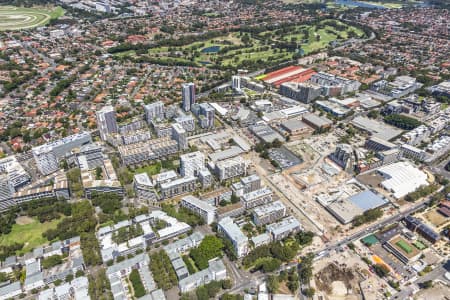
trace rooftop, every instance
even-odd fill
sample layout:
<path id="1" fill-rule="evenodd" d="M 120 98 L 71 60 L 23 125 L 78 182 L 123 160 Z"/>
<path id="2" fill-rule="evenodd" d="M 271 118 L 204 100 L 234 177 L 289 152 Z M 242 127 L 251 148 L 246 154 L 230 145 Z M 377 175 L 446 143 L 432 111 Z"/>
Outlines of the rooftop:
<path id="1" fill-rule="evenodd" d="M 301 226 L 300 222 L 294 217 L 293 216 L 289 216 L 285 218 L 278 222 L 267 225 L 267 231 L 272 233 L 275 235 L 281 234 L 286 232 L 291 231 Z"/>
<path id="2" fill-rule="evenodd" d="M 199 199 L 198 198 L 191 195 L 184 196 L 181 200 L 194 206 L 199 208 L 204 211 L 209 212 L 214 212 L 218 209 L 217 208 L 211 205 L 206 202 Z"/>
<path id="3" fill-rule="evenodd" d="M 350 197 L 348 200 L 360 208 L 364 211 L 365 211 L 379 207 L 384 205 L 388 203 L 388 200 L 385 199 L 381 197 L 373 192 L 369 190 L 367 190 Z"/>
<path id="4" fill-rule="evenodd" d="M 384 188 L 392 192 L 395 198 L 401 198 L 405 196 L 409 193 L 414 191 L 421 186 L 425 186 L 428 185 L 427 174 L 420 170 L 415 167 L 408 162 L 399 162 L 384 166 L 378 169 L 378 172 L 382 174 L 385 179 L 381 184 Z"/>
<path id="5" fill-rule="evenodd" d="M 227 217 L 223 219 L 218 223 L 223 229 L 227 234 L 228 236 L 239 244 L 240 242 L 244 242 L 248 241 L 248 237 L 244 235 L 238 225 L 234 223 L 232 219 L 229 217 Z"/>

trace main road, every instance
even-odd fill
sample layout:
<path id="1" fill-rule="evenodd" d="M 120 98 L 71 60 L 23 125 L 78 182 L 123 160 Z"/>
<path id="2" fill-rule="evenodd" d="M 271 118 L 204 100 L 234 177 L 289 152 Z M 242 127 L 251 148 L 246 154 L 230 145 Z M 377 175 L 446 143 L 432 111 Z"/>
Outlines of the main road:
<path id="1" fill-rule="evenodd" d="M 346 244 L 359 239 L 370 233 L 378 230 L 390 224 L 398 222 L 408 215 L 417 211 L 425 207 L 430 200 L 429 196 L 423 200 L 416 204 L 412 207 L 394 216 L 390 217 L 368 227 L 367 228 L 356 233 L 324 248 L 315 252 L 316 255 L 320 253 L 326 254 L 328 252 L 336 249 Z"/>
<path id="2" fill-rule="evenodd" d="M 441 263 L 437 266 L 430 272 L 420 277 L 415 281 L 413 285 L 409 285 L 404 287 L 401 291 L 391 297 L 391 299 L 406 299 L 409 297 L 413 296 L 414 292 L 414 286 L 419 285 L 427 281 L 438 280 L 448 284 L 448 280 L 445 278 L 445 274 L 450 268 L 450 260 L 446 260 Z"/>
<path id="3" fill-rule="evenodd" d="M 356 233 L 339 241 L 314 252 L 315 255 L 321 254 L 326 255 L 327 253 L 351 242 L 359 239 L 370 233 L 380 229 L 390 224 L 398 222 L 408 215 L 425 207 L 430 200 L 428 196 L 427 198 L 416 204 L 412 207 L 402 212 L 395 216 L 390 217 L 378 223 L 372 225 L 367 228 Z M 237 293 L 250 288 L 259 286 L 258 284 L 262 283 L 266 276 L 271 274 L 262 274 L 246 276 L 242 276 L 238 270 L 232 270 L 234 276 L 238 277 L 241 281 L 236 283 L 236 285 L 230 290 L 225 291 L 228 293 Z M 425 282 L 429 277 L 430 280 L 439 277 L 444 278 L 445 270 L 443 267 L 444 264 L 439 265 L 441 266 L 436 267 L 433 271 L 418 279 L 417 283 Z M 282 265 L 278 271 L 273 273 L 278 273 L 283 270 L 290 268 L 296 265 L 296 263 L 290 263 L 288 264 Z M 407 295 L 413 291 L 408 289 L 398 294 L 399 296 Z M 401 297 L 399 299 L 406 299 Z"/>

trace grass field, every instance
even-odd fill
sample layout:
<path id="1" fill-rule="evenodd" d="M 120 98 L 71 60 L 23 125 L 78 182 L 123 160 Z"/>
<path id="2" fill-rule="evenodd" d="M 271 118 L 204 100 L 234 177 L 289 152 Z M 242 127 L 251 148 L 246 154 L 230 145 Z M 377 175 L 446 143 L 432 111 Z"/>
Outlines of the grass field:
<path id="1" fill-rule="evenodd" d="M 358 1 L 364 3 L 376 5 L 386 7 L 384 8 L 395 9 L 402 8 L 403 6 L 403 4 L 402 3 L 392 2 L 386 2 L 368 1 Z"/>
<path id="2" fill-rule="evenodd" d="M 139 168 L 134 171 L 134 174 L 137 174 L 146 172 L 149 176 L 150 177 L 154 175 L 159 174 L 161 170 L 161 162 L 157 162 L 157 163 L 147 166 Z"/>
<path id="3" fill-rule="evenodd" d="M 52 9 L 40 8 L 28 8 L 9 6 L 0 6 L 0 31 L 10 31 L 17 30 L 28 29 L 40 26 L 47 24 L 50 20 L 59 18 L 63 15 L 65 11 L 61 7 L 57 7 Z"/>
<path id="4" fill-rule="evenodd" d="M 48 243 L 47 239 L 42 236 L 42 234 L 49 229 L 54 229 L 60 221 L 62 219 L 50 221 L 52 222 L 40 223 L 37 219 L 33 219 L 30 223 L 22 225 L 14 224 L 10 233 L 6 235 L 0 235 L 0 245 L 10 245 L 14 243 L 24 243 L 24 246 L 22 250 L 17 253 L 19 254 L 23 254 L 28 252 L 38 246 Z"/>
<path id="5" fill-rule="evenodd" d="M 294 25 L 284 30 L 277 29 L 263 32 L 253 35 L 248 33 L 234 32 L 226 35 L 203 41 L 197 42 L 175 47 L 159 47 L 151 48 L 148 53 L 152 56 L 165 59 L 175 60 L 181 63 L 185 61 L 193 62 L 200 66 L 203 65 L 211 66 L 248 68 L 250 66 L 255 66 L 269 62 L 274 64 L 284 62 L 292 59 L 295 54 L 295 49 L 288 50 L 277 46 L 277 43 L 295 43 L 302 52 L 305 55 L 318 50 L 326 48 L 334 41 L 343 41 L 351 37 L 362 37 L 365 33 L 356 27 L 350 26 L 338 20 L 324 20 L 320 24 L 312 25 Z M 213 52 L 204 51 L 211 47 L 217 47 L 220 51 Z M 135 53 L 123 52 L 122 55 L 132 55 Z"/>

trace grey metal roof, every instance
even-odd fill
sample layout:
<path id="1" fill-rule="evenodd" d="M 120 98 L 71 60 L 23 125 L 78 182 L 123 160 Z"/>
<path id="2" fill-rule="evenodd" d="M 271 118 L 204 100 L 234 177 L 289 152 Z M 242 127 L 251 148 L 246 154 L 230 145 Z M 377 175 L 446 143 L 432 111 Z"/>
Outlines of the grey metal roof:
<path id="1" fill-rule="evenodd" d="M 158 289 L 158 290 L 153 291 L 151 294 L 153 300 L 166 300 L 166 298 L 162 289 Z"/>
<path id="2" fill-rule="evenodd" d="M 0 288 L 0 296 L 3 296 L 11 293 L 15 291 L 21 290 L 21 286 L 19 281 L 17 281 L 5 286 L 4 286 Z"/>
<path id="3" fill-rule="evenodd" d="M 24 283 L 25 286 L 28 285 L 32 284 L 39 281 L 43 280 L 43 273 L 41 272 L 37 273 L 36 273 L 30 276 L 27 276 Z"/>
<path id="4" fill-rule="evenodd" d="M 29 276 L 34 274 L 40 272 L 40 263 L 39 261 L 35 261 L 31 263 L 26 265 L 26 276 L 29 277 Z"/>
<path id="5" fill-rule="evenodd" d="M 126 269 L 143 262 L 148 262 L 149 260 L 148 254 L 144 253 L 140 254 L 139 254 L 134 257 L 121 262 L 115 264 L 107 268 L 106 273 L 109 274 L 115 273 L 122 270 Z"/>

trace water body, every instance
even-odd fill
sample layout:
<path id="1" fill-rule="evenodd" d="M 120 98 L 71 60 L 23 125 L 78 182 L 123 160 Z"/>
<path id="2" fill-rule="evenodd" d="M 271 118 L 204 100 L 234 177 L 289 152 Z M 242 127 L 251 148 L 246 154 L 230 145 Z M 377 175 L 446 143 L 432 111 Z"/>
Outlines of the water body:
<path id="1" fill-rule="evenodd" d="M 209 46 L 211 47 L 204 48 L 200 51 L 203 53 L 216 53 L 220 51 L 220 46 Z"/>

